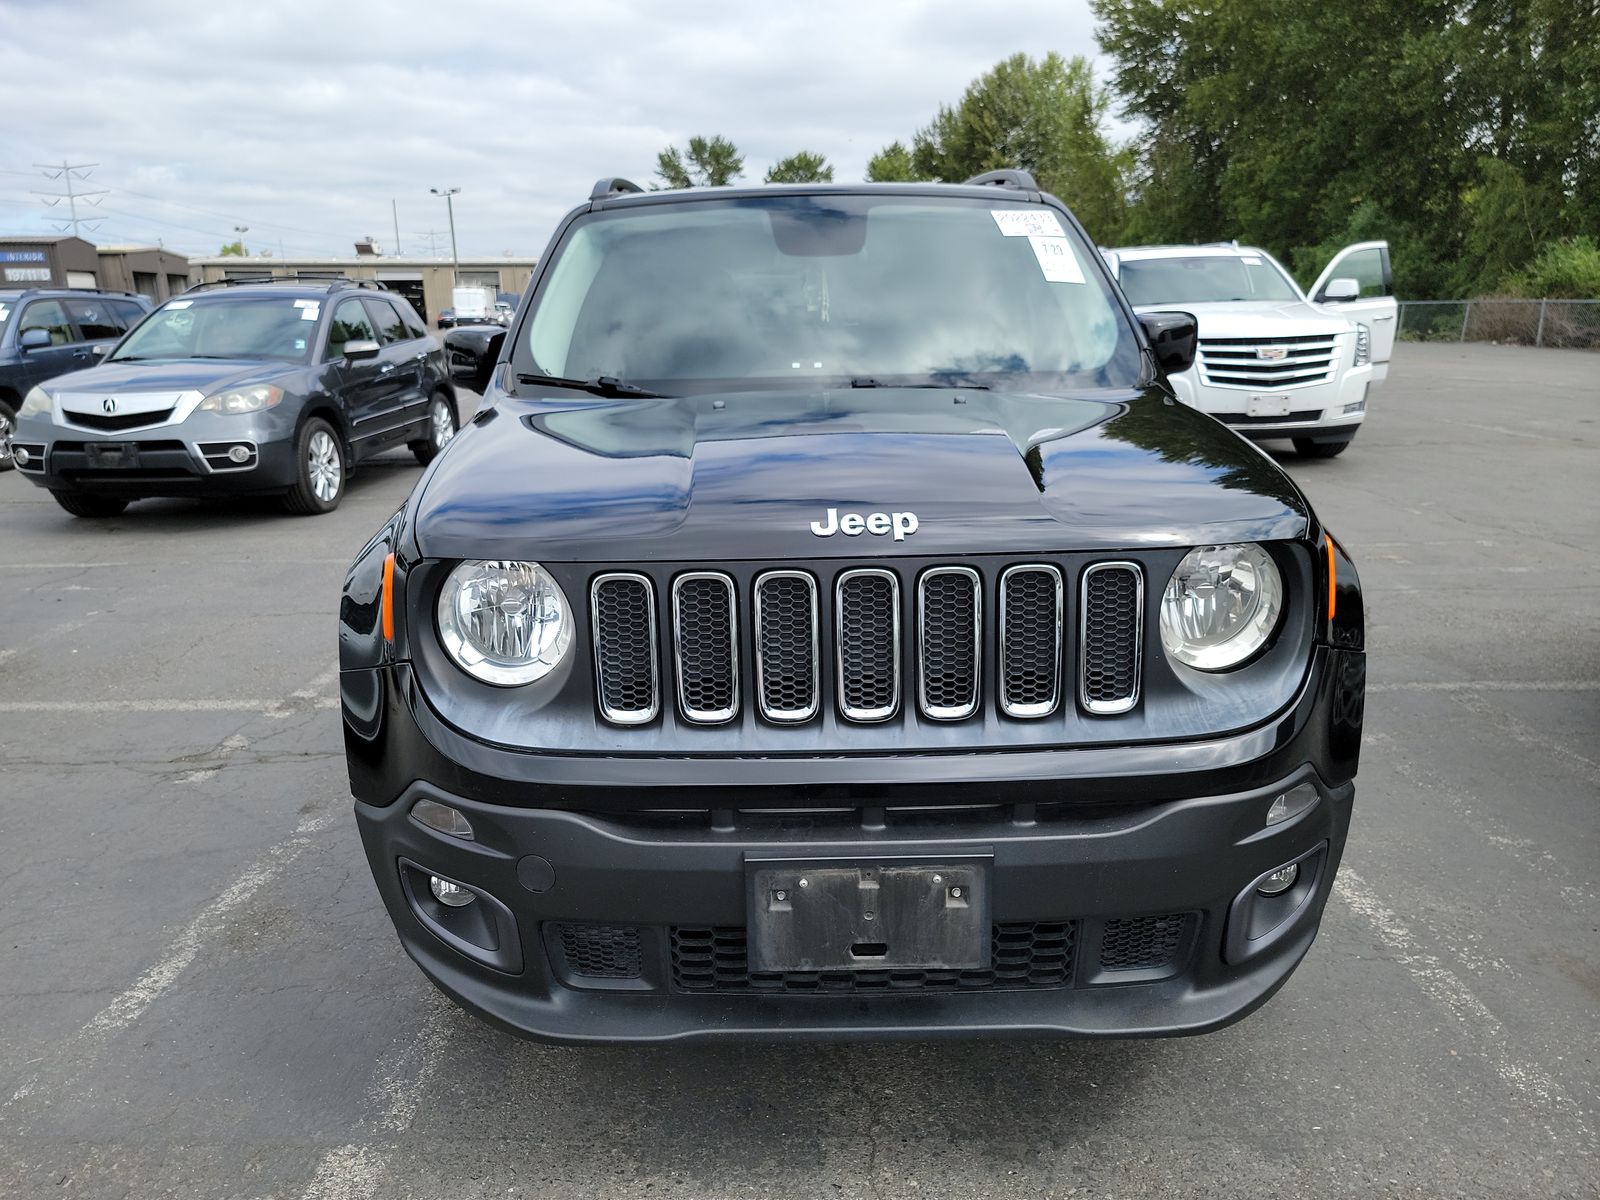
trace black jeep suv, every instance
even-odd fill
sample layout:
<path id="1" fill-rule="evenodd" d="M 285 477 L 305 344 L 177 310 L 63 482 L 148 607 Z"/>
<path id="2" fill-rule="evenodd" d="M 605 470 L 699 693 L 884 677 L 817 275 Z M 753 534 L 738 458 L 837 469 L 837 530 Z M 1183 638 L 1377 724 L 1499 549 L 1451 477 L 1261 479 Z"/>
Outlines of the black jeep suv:
<path id="1" fill-rule="evenodd" d="M 1220 1027 L 1264 1003 L 1310 948 L 1346 840 L 1360 740 L 1365 674 L 1361 591 L 1353 565 L 1279 466 L 1215 420 L 1177 402 L 1165 378 L 1193 360 L 1196 323 L 1185 313 L 1134 315 L 1076 220 L 1022 172 L 1000 172 L 962 185 L 792 186 L 651 193 L 608 179 L 560 225 L 512 329 L 452 333 L 452 365 L 481 383 L 486 404 L 352 565 L 341 605 L 341 689 L 349 771 L 368 862 L 406 950 L 439 986 L 473 1012 L 530 1037 L 570 1041 L 1032 1034 L 1090 1036 L 1190 1033 Z"/>
<path id="2" fill-rule="evenodd" d="M 108 349 L 153 308 L 151 302 L 140 294 L 94 289 L 0 288 L 0 472 L 13 469 L 12 443 L 17 412 L 30 389 L 44 379 L 93 366 L 103 348 Z"/>
<path id="3" fill-rule="evenodd" d="M 96 367 L 33 387 L 19 410 L 15 440 L 16 466 L 75 516 L 110 516 L 138 497 L 279 494 L 293 513 L 324 513 L 339 505 L 350 465 L 395 446 L 408 445 L 427 464 L 457 431 L 457 407 L 440 344 L 404 299 L 364 280 L 289 280 L 202 285 L 167 303 L 137 326 Z"/>

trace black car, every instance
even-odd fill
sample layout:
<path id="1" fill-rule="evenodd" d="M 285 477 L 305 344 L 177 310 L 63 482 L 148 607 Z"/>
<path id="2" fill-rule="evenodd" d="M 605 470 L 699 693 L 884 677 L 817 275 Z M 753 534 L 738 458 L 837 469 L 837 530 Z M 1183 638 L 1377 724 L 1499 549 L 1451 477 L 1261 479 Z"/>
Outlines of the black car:
<path id="1" fill-rule="evenodd" d="M 1106 1036 L 1199 1033 L 1241 1018 L 1278 989 L 1311 946 L 1347 838 L 1360 743 L 1365 675 L 1362 592 L 1352 563 L 1277 464 L 1211 418 L 1177 402 L 1165 378 L 1193 360 L 1196 323 L 1185 313 L 1134 315 L 1076 220 L 1022 172 L 1001 172 L 966 184 L 791 186 L 650 193 L 607 179 L 559 227 L 513 328 L 452 333 L 451 362 L 484 390 L 486 404 L 352 565 L 341 602 L 341 701 L 356 818 L 376 882 L 405 948 L 432 980 L 472 1012 L 529 1037 L 578 1042 L 750 1037 Z"/>
<path id="2" fill-rule="evenodd" d="M 16 416 L 28 391 L 44 379 L 89 367 L 98 361 L 98 352 L 113 345 L 154 306 L 139 294 L 95 289 L 0 288 L 0 472 L 13 468 L 12 443 Z"/>
<path id="3" fill-rule="evenodd" d="M 75 516 L 113 516 L 139 497 L 278 494 L 296 514 L 330 512 L 341 501 L 350 465 L 393 447 L 408 445 L 421 463 L 430 462 L 457 429 L 456 395 L 446 372 L 442 346 L 404 299 L 363 280 L 291 280 L 200 286 L 165 304 L 136 328 L 96 367 L 65 378 L 50 379 L 28 393 L 19 412 L 14 452 L 18 468 Z"/>

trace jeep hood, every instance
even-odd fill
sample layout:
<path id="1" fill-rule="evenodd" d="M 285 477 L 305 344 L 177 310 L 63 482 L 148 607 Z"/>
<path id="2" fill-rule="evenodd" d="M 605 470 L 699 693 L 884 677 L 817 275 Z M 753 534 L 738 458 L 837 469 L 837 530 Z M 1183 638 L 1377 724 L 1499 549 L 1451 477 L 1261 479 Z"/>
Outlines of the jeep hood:
<path id="1" fill-rule="evenodd" d="M 730 394 L 661 399 L 530 400 L 502 396 L 458 435 L 413 496 L 410 518 L 417 548 L 425 557 L 604 562 L 871 557 L 888 554 L 957 556 L 1206 544 L 1300 536 L 1308 528 L 1308 505 L 1273 460 L 1222 426 L 1154 388 L 1109 399 L 1076 399 L 970 390 L 868 389 Z M 810 526 L 843 513 L 915 513 L 917 530 L 899 542 L 890 534 L 816 536 Z"/>
<path id="2" fill-rule="evenodd" d="M 1236 301 L 1192 304 L 1146 305 L 1136 306 L 1137 313 L 1177 310 L 1189 312 L 1197 319 L 1200 338 L 1260 338 L 1329 335 L 1351 332 L 1351 323 L 1344 318 L 1324 311 L 1307 302 L 1296 301 Z"/>

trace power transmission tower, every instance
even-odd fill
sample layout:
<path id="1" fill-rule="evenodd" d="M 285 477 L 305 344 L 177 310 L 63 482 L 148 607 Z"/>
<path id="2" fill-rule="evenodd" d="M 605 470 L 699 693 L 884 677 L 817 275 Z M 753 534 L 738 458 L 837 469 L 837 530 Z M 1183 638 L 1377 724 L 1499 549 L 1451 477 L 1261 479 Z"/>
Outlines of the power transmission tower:
<path id="1" fill-rule="evenodd" d="M 60 164 L 32 164 L 49 179 L 62 181 L 64 192 L 50 192 L 34 189 L 35 194 L 40 195 L 47 207 L 54 208 L 65 200 L 69 209 L 69 217 L 56 227 L 63 231 L 70 227 L 74 236 L 81 236 L 81 227 L 89 224 L 91 232 L 103 223 L 103 219 L 79 218 L 76 206 L 81 199 L 93 207 L 99 204 L 104 195 L 109 194 L 107 190 L 84 192 L 75 191 L 73 183 L 85 180 L 98 163 L 72 164 L 64 161 Z"/>
<path id="2" fill-rule="evenodd" d="M 438 257 L 438 252 L 437 244 L 439 239 L 445 236 L 442 232 L 432 230 L 415 234 L 416 238 L 427 240 L 429 257 Z"/>

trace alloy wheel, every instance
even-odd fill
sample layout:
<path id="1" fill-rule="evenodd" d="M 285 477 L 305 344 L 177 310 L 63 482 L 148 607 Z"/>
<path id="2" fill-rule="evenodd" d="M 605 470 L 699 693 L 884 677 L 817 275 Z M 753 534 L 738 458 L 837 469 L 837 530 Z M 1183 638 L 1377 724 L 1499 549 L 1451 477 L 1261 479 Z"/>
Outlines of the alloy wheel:
<path id="1" fill-rule="evenodd" d="M 308 472 L 312 489 L 317 498 L 324 503 L 331 503 L 338 495 L 342 486 L 342 464 L 338 447 L 332 436 L 326 430 L 317 430 L 310 439 L 308 446 Z"/>
<path id="2" fill-rule="evenodd" d="M 455 434 L 455 419 L 448 400 L 442 397 L 436 397 L 432 406 L 431 415 L 432 441 L 436 449 L 441 449 L 452 440 Z"/>

